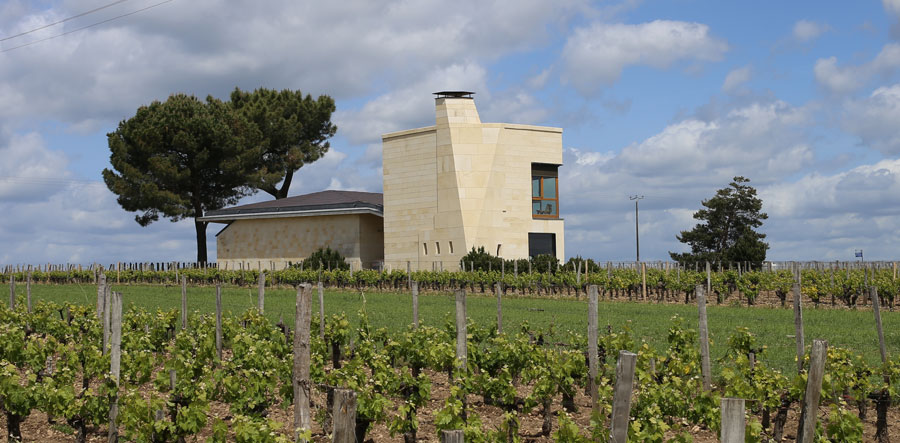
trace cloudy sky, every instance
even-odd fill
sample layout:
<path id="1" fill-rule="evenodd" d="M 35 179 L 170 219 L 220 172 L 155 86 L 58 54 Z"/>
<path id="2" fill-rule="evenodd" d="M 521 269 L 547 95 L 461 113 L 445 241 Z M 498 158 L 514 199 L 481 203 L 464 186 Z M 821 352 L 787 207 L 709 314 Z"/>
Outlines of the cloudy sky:
<path id="1" fill-rule="evenodd" d="M 647 0 L 349 1 L 338 2 L 217 0 L 5 0 L 0 3 L 0 263 L 193 260 L 196 253 L 192 223 L 163 220 L 141 229 L 99 179 L 110 158 L 105 135 L 140 106 L 177 92 L 225 98 L 232 88 L 289 88 L 336 98 L 338 132 L 327 157 L 301 170 L 291 189 L 291 195 L 329 189 L 381 191 L 381 133 L 434 124 L 432 92 L 449 89 L 474 90 L 482 121 L 563 126 L 564 166 L 561 170 L 561 212 L 566 221 L 566 252 L 603 260 L 634 259 L 634 206 L 627 196 L 639 193 L 642 259 L 667 259 L 667 252 L 683 250 L 674 235 L 693 226 L 692 212 L 737 174 L 749 177 L 764 200 L 770 259 L 852 260 L 854 249 L 863 249 L 867 259 L 896 259 L 900 231 L 900 0 L 723 2 L 715 0 Z M 216 225 L 209 229 L 210 256 L 214 258 Z"/>

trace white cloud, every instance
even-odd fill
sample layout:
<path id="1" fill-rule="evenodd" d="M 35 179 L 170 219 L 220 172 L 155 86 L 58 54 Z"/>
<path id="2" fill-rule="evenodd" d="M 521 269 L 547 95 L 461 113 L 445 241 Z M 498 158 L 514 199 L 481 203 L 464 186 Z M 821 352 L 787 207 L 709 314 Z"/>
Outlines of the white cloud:
<path id="1" fill-rule="evenodd" d="M 24 135 L 12 135 L 4 142 L 0 137 L 0 156 L 3 160 L 0 164 L 0 201 L 40 201 L 45 200 L 59 191 L 60 186 L 67 182 L 66 178 L 70 175 L 66 169 L 68 161 L 63 153 L 47 149 L 41 136 L 36 133 L 29 133 Z"/>
<path id="2" fill-rule="evenodd" d="M 798 20 L 793 27 L 793 34 L 794 38 L 801 42 L 807 42 L 812 41 L 831 29 L 829 25 L 824 23 L 819 23 L 807 20 Z"/>
<path id="3" fill-rule="evenodd" d="M 893 156 L 900 154 L 900 132 L 897 127 L 900 122 L 900 84 L 878 88 L 865 98 L 848 102 L 842 117 L 842 125 L 844 129 L 860 137 L 863 143 L 881 152 L 886 155 Z"/>
<path id="4" fill-rule="evenodd" d="M 725 42 L 710 35 L 709 27 L 703 24 L 678 21 L 657 20 L 651 22 L 633 25 L 597 23 L 575 29 L 566 42 L 562 55 L 565 68 L 564 78 L 582 93 L 589 94 L 596 92 L 603 86 L 616 82 L 626 67 L 633 65 L 643 65 L 658 68 L 666 68 L 681 60 L 715 61 L 720 59 L 728 47 Z"/>
<path id="5" fill-rule="evenodd" d="M 900 16 L 900 0 L 882 0 L 884 7 L 886 11 L 897 16 Z"/>
<path id="6" fill-rule="evenodd" d="M 731 71 L 727 74 L 722 86 L 722 90 L 728 93 L 732 93 L 737 91 L 751 79 L 751 70 L 750 66 L 743 66 L 745 67 L 738 68 Z"/>
<path id="7" fill-rule="evenodd" d="M 858 90 L 874 77 L 890 75 L 900 69 L 900 44 L 891 43 L 884 46 L 877 56 L 870 62 L 854 66 L 839 66 L 835 56 L 817 60 L 814 69 L 815 78 L 821 86 L 833 93 L 844 94 Z"/>

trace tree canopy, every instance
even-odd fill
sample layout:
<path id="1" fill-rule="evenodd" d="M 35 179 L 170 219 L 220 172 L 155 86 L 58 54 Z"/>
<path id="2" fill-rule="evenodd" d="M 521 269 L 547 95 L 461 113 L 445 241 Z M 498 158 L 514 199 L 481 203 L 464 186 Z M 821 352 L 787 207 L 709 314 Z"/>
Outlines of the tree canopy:
<path id="1" fill-rule="evenodd" d="M 335 134 L 337 128 L 330 120 L 335 108 L 334 99 L 324 94 L 315 99 L 308 94 L 304 96 L 300 91 L 283 90 L 279 91 L 260 88 L 248 93 L 237 88 L 231 94 L 230 106 L 258 128 L 263 138 L 262 165 L 250 178 L 250 185 L 255 187 L 279 199 L 287 197 L 294 173 L 304 165 L 322 157 L 330 149 L 328 139 Z"/>
<path id="2" fill-rule="evenodd" d="M 186 94 L 173 94 L 165 102 L 155 101 L 138 109 L 134 117 L 120 122 L 116 130 L 108 135 L 112 169 L 103 169 L 103 178 L 108 188 L 118 196 L 117 202 L 127 211 L 139 212 L 135 219 L 142 227 L 158 220 L 161 215 L 175 221 L 194 217 L 197 239 L 197 261 L 207 262 L 206 235 L 207 223 L 196 220 L 207 212 L 235 204 L 240 198 L 251 194 L 256 191 L 248 185 L 248 178 L 258 170 L 263 147 L 261 134 L 257 127 L 227 104 L 210 96 L 204 101 Z"/>
<path id="3" fill-rule="evenodd" d="M 765 260 L 768 244 L 763 241 L 767 235 L 755 232 L 769 216 L 761 212 L 762 200 L 758 198 L 756 189 L 749 185 L 749 179 L 738 176 L 725 188 L 718 190 L 715 196 L 701 202 L 705 208 L 694 213 L 693 218 L 702 221 L 689 231 L 683 231 L 675 238 L 691 247 L 691 252 L 679 253 L 670 252 L 671 258 L 685 265 L 707 262 L 737 262 L 746 261 L 758 266 Z"/>

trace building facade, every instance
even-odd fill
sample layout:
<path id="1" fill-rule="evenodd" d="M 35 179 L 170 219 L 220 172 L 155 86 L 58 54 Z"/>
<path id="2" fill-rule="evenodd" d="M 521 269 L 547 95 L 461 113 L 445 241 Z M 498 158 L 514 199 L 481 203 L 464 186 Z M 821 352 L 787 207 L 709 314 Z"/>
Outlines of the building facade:
<path id="1" fill-rule="evenodd" d="M 383 261 L 383 243 L 382 194 L 374 193 L 331 190 L 234 207 L 207 213 L 201 221 L 227 224 L 216 236 L 217 250 L 217 266 L 221 269 L 283 269 L 290 263 L 298 263 L 320 248 L 328 247 L 341 253 L 353 269 L 379 268 Z"/>
<path id="2" fill-rule="evenodd" d="M 384 263 L 392 268 L 435 269 L 458 269 L 460 259 L 473 248 L 484 247 L 487 252 L 507 259 L 524 258 L 543 253 L 552 254 L 564 260 L 564 222 L 560 215 L 558 187 L 558 170 L 562 163 L 562 128 L 481 122 L 471 92 L 450 91 L 437 93 L 435 126 L 383 134 L 384 232 Z"/>

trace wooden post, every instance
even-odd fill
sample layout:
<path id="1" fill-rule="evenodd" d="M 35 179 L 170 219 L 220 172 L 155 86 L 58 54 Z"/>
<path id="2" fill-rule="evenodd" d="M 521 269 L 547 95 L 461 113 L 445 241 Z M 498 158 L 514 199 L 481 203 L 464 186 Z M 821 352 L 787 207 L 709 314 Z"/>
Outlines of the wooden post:
<path id="1" fill-rule="evenodd" d="M 111 293 L 111 289 L 109 285 L 104 285 L 104 290 L 103 303 L 104 303 L 102 324 L 103 328 L 102 354 L 105 355 L 109 350 L 111 322 L 111 301 L 112 297 Z"/>
<path id="2" fill-rule="evenodd" d="M 258 310 L 260 314 L 264 313 L 265 284 L 266 279 L 264 271 L 260 270 L 259 272 L 258 293 Z"/>
<path id="3" fill-rule="evenodd" d="M 870 287 L 870 296 L 872 300 L 873 311 L 875 317 L 877 333 L 879 341 L 880 356 L 883 364 L 887 364 L 887 356 L 880 312 L 880 302 L 876 287 Z"/>
<path id="4" fill-rule="evenodd" d="M 121 262 L 117 262 L 117 285 L 120 284 L 120 276 L 122 265 L 122 263 Z"/>
<path id="5" fill-rule="evenodd" d="M 581 262 L 579 261 L 575 270 L 576 274 L 576 296 L 578 292 L 578 291 L 581 287 Z"/>
<path id="6" fill-rule="evenodd" d="M 514 265 L 514 277 L 518 278 L 517 277 L 518 275 L 517 262 L 518 264 L 518 259 L 517 259 L 513 261 Z"/>
<path id="7" fill-rule="evenodd" d="M 26 301 L 27 311 L 29 314 L 32 313 L 31 284 L 32 280 L 32 269 L 31 265 L 28 265 L 27 273 L 26 278 Z"/>
<path id="8" fill-rule="evenodd" d="M 442 430 L 440 438 L 440 443 L 464 443 L 464 430 Z"/>
<path id="9" fill-rule="evenodd" d="M 354 391 L 346 389 L 336 389 L 334 396 L 333 419 L 333 443 L 356 443 L 356 434 L 355 430 L 356 426 L 357 395 Z"/>
<path id="10" fill-rule="evenodd" d="M 466 317 L 466 294 L 464 289 L 455 290 L 456 312 L 456 320 L 457 338 L 456 355 L 459 369 L 464 375 L 467 367 L 467 343 L 466 339 L 467 335 L 466 328 L 467 328 Z"/>
<path id="11" fill-rule="evenodd" d="M 12 273 L 10 273 L 9 286 L 9 304 L 10 310 L 15 310 L 15 275 Z"/>
<path id="12" fill-rule="evenodd" d="M 646 283 L 646 267 L 644 262 L 641 262 L 642 285 L 641 288 L 641 296 L 642 300 L 647 298 Z"/>
<path id="13" fill-rule="evenodd" d="M 590 390 L 592 409 L 595 413 L 599 413 L 599 396 L 597 383 L 598 369 L 598 289 L 596 285 L 590 285 L 588 293 L 588 341 L 589 381 L 588 386 Z"/>
<path id="14" fill-rule="evenodd" d="M 495 283 L 495 290 L 497 302 L 497 333 L 500 334 L 502 333 L 502 303 L 501 299 L 502 295 L 502 289 L 500 283 Z"/>
<path id="15" fill-rule="evenodd" d="M 121 353 L 122 305 L 121 293 L 112 291 L 109 305 L 111 313 L 111 328 L 110 373 L 112 380 L 118 389 L 120 375 Z M 117 424 L 118 404 L 118 391 L 112 395 L 109 416 L 109 422 L 108 443 L 116 443 L 118 440 Z"/>
<path id="16" fill-rule="evenodd" d="M 628 427 L 636 360 L 636 354 L 626 351 L 620 351 L 616 368 L 616 376 L 614 397 L 612 411 L 610 435 L 610 442 L 615 443 L 623 443 L 627 442 Z"/>
<path id="17" fill-rule="evenodd" d="M 325 336 L 325 324 L 324 301 L 324 290 L 323 285 L 320 280 L 317 284 L 319 307 L 320 333 L 320 337 L 324 342 Z"/>
<path id="18" fill-rule="evenodd" d="M 802 372 L 805 349 L 803 325 L 801 301 L 801 295 L 800 284 L 795 282 L 792 287 L 794 310 L 795 333 L 797 350 L 797 359 L 798 373 Z"/>
<path id="19" fill-rule="evenodd" d="M 721 432 L 720 439 L 721 443 L 744 443 L 745 439 L 745 400 L 740 398 L 723 398 L 721 400 Z"/>
<path id="20" fill-rule="evenodd" d="M 407 271 L 408 283 L 408 287 L 412 288 L 411 269 L 411 262 L 409 261 L 407 261 Z M 465 271 L 465 269 L 462 270 Z"/>
<path id="21" fill-rule="evenodd" d="M 414 280 L 411 284 L 412 304 L 412 308 L 413 322 L 414 328 L 418 328 L 419 326 L 418 298 L 419 293 L 418 288 L 418 282 Z"/>
<path id="22" fill-rule="evenodd" d="M 106 305 L 105 300 L 105 288 L 106 284 L 105 277 L 100 278 L 97 291 L 97 302 L 96 311 L 97 319 L 102 322 L 104 317 L 104 310 Z"/>
<path id="23" fill-rule="evenodd" d="M 310 400 L 310 344 L 311 298 L 312 287 L 307 282 L 298 286 L 295 309 L 295 327 L 293 361 L 294 418 L 293 423 L 295 431 L 295 442 L 299 437 L 300 429 L 310 429 L 311 424 L 309 404 Z"/>
<path id="24" fill-rule="evenodd" d="M 709 391 L 711 387 L 709 344 L 707 316 L 706 303 L 706 294 L 702 285 L 697 285 L 695 289 L 698 304 L 699 318 L 700 352 L 701 350 L 701 366 L 703 387 L 705 391 Z"/>
<path id="25" fill-rule="evenodd" d="M 187 307 L 186 284 L 186 276 L 182 275 L 181 276 L 181 330 L 188 330 L 188 318 Z"/>
<path id="26" fill-rule="evenodd" d="M 807 388 L 802 403 L 800 422 L 798 429 L 797 441 L 803 443 L 810 443 L 814 441 L 815 435 L 815 426 L 817 414 L 819 406 L 824 369 L 827 353 L 827 341 L 821 340 L 814 340 L 811 353 L 810 364 L 807 380 Z"/>
<path id="27" fill-rule="evenodd" d="M 710 264 L 707 260 L 706 265 L 706 294 L 711 293 L 711 271 Z"/>
<path id="28" fill-rule="evenodd" d="M 221 283 L 217 281 L 216 286 L 216 326 L 215 333 L 217 356 L 220 361 L 222 360 L 222 347 L 223 343 L 222 330 L 222 306 Z"/>

